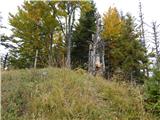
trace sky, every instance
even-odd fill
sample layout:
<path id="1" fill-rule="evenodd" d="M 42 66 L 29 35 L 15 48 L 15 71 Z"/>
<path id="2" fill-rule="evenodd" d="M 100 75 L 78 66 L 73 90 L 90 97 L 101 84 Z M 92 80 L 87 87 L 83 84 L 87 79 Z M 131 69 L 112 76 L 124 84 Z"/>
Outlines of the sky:
<path id="1" fill-rule="evenodd" d="M 139 8 L 139 2 L 140 0 L 94 0 L 96 4 L 96 6 L 101 15 L 103 15 L 103 13 L 107 11 L 107 10 L 110 6 L 114 6 L 118 8 L 119 12 L 120 11 L 122 10 L 124 13 L 128 12 L 132 14 L 133 16 L 138 17 L 139 11 L 138 6 Z M 152 22 L 154 20 L 160 21 L 160 16 L 157 15 L 158 11 L 160 11 L 160 6 L 159 8 L 160 2 L 160 0 L 141 0 L 142 4 L 144 16 L 145 21 L 148 23 Z M 9 12 L 14 13 L 16 13 L 17 9 L 17 6 L 20 6 L 23 2 L 25 0 L 1 0 L 0 3 L 0 11 L 2 12 L 1 14 L 3 18 L 2 24 L 7 25 L 8 14 Z"/>
<path id="2" fill-rule="evenodd" d="M 132 14 L 133 16 L 138 17 L 139 13 L 139 8 L 138 10 L 139 4 L 139 0 L 94 0 L 96 4 L 96 6 L 101 15 L 103 15 L 103 13 L 105 13 L 110 6 L 114 6 L 118 8 L 119 11 L 123 11 L 124 13 L 128 12 Z M 158 11 L 160 11 L 160 6 L 159 8 L 160 3 L 160 0 L 141 0 L 143 9 L 144 17 L 145 21 L 149 24 L 153 21 L 160 21 L 160 16 L 158 15 Z M 1 15 L 3 17 L 2 24 L 6 26 L 7 25 L 8 27 L 8 14 L 9 12 L 14 13 L 18 12 L 17 11 L 17 6 L 20 6 L 23 2 L 25 0 L 1 0 L 0 3 L 0 11 L 2 12 Z"/>
<path id="3" fill-rule="evenodd" d="M 139 14 L 139 0 L 94 0 L 94 1 L 96 4 L 96 6 L 101 15 L 103 16 L 103 14 L 107 11 L 110 6 L 112 6 L 116 7 L 119 11 L 123 11 L 124 14 L 128 12 L 131 13 L 132 16 L 135 16 L 135 18 L 138 18 Z M 152 21 L 157 21 L 157 23 L 160 23 L 160 16 L 158 12 L 160 11 L 160 6 L 159 8 L 160 2 L 160 0 L 141 0 L 142 5 L 142 9 L 144 16 L 144 21 L 148 24 L 150 25 Z M 3 18 L 1 24 L 9 28 L 8 30 L 6 30 L 0 31 L 0 33 L 2 32 L 6 34 L 11 34 L 11 31 L 9 29 L 11 28 L 9 25 L 8 20 L 8 16 L 9 12 L 13 14 L 15 14 L 17 11 L 17 6 L 21 6 L 24 0 L 1 0 L 0 3 L 0 10 L 2 18 Z M 146 28 L 148 27 L 144 28 L 147 29 L 149 31 L 150 28 Z M 3 51 L 0 48 L 1 52 Z"/>

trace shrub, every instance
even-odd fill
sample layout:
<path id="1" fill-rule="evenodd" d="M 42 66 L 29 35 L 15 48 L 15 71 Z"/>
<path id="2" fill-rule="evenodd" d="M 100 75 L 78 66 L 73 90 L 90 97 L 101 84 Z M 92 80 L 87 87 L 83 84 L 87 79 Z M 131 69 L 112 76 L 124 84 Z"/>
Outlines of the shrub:
<path id="1" fill-rule="evenodd" d="M 154 69 L 153 74 L 153 75 L 150 79 L 146 81 L 145 86 L 145 103 L 146 101 L 145 107 L 147 110 L 156 114 L 159 116 L 160 116 L 160 70 L 156 69 Z"/>

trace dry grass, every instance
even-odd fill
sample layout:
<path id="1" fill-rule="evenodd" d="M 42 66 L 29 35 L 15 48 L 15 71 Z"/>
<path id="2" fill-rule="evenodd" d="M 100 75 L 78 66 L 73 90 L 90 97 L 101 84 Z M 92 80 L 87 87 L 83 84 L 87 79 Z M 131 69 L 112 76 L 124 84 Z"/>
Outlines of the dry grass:
<path id="1" fill-rule="evenodd" d="M 118 83 L 105 80 L 99 77 L 95 77 L 91 76 L 84 72 L 72 71 L 65 69 L 52 68 L 43 69 L 35 70 L 34 69 L 28 70 L 17 70 L 2 72 L 2 119 L 7 120 L 155 120 L 152 116 L 144 111 L 143 106 L 142 95 L 140 95 L 139 89 L 130 85 L 123 83 Z"/>

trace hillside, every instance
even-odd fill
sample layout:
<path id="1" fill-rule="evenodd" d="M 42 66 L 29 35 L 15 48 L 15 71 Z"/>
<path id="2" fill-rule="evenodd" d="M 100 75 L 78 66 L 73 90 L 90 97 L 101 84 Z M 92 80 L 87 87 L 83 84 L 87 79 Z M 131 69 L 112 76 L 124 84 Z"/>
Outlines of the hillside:
<path id="1" fill-rule="evenodd" d="M 34 69 L 28 70 L 17 70 L 2 72 L 2 119 L 7 120 L 153 120 L 152 116 L 144 111 L 143 106 L 142 95 L 140 95 L 139 89 L 127 84 L 123 83 L 116 83 L 112 81 L 108 81 L 103 79 L 99 77 L 94 77 L 89 75 L 82 70 L 76 71 L 71 71 L 66 69 L 50 68 L 45 69 L 41 69 L 35 70 Z"/>

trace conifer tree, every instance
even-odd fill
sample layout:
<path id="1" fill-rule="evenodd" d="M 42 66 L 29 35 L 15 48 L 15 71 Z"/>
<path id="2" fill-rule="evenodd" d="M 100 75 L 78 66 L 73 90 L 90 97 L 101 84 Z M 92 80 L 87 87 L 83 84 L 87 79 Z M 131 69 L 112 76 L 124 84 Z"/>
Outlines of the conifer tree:
<path id="1" fill-rule="evenodd" d="M 125 78 L 132 81 L 134 80 L 137 82 L 143 82 L 143 81 L 145 77 L 144 73 L 141 72 L 142 69 L 144 69 L 145 65 L 148 61 L 146 58 L 145 54 L 145 50 L 139 41 L 139 34 L 137 30 L 136 32 L 136 27 L 134 23 L 133 19 L 130 14 L 126 14 L 125 16 L 120 16 L 120 15 L 116 8 L 109 8 L 108 12 L 105 14 L 104 19 L 104 30 L 102 34 L 102 35 L 106 42 L 106 61 L 107 69 L 108 76 L 112 76 L 117 70 L 119 71 L 120 69 L 123 73 Z"/>
<path id="2" fill-rule="evenodd" d="M 127 13 L 124 18 L 125 19 L 121 19 L 124 21 L 122 33 L 122 37 L 121 38 L 123 42 L 122 47 L 122 53 L 124 54 L 124 58 L 122 63 L 122 67 L 127 77 L 127 79 L 132 80 L 130 81 L 136 80 L 136 82 L 144 82 L 142 81 L 146 79 L 145 75 L 141 70 L 145 68 L 145 66 L 148 62 L 147 56 L 145 54 L 145 49 L 141 44 L 139 40 L 139 34 L 137 30 L 136 31 L 136 26 L 134 22 L 134 18 L 129 14 Z"/>
<path id="3" fill-rule="evenodd" d="M 94 34 L 96 26 L 95 19 L 96 21 L 95 16 L 95 14 L 96 10 L 95 5 L 92 1 L 90 4 L 91 8 L 91 10 L 90 11 L 86 11 L 82 10 L 81 13 L 80 19 L 79 20 L 79 24 L 76 25 L 75 30 L 73 33 L 73 42 L 72 55 L 73 65 L 74 69 L 76 67 L 81 67 L 87 69 L 88 59 L 89 44 L 91 43 L 92 39 L 92 34 Z"/>
<path id="4" fill-rule="evenodd" d="M 122 30 L 122 25 L 123 23 L 117 9 L 115 7 L 113 8 L 110 7 L 106 13 L 104 15 L 103 20 L 104 28 L 102 34 L 102 36 L 106 43 L 105 53 L 106 53 L 105 57 L 106 63 L 106 70 L 108 79 L 110 77 L 111 77 L 116 68 L 114 67 L 118 67 L 119 61 L 118 57 L 122 58 L 123 56 L 124 55 L 120 53 L 118 49 L 120 49 L 117 46 L 120 41 L 119 40 Z"/>
<path id="5" fill-rule="evenodd" d="M 146 110 L 148 110 L 150 112 L 154 113 L 158 116 L 160 116 L 160 70 L 158 69 L 156 68 L 158 67 L 154 67 L 153 72 L 153 73 L 152 77 L 145 82 L 145 95 L 144 93 L 145 106 Z"/>

